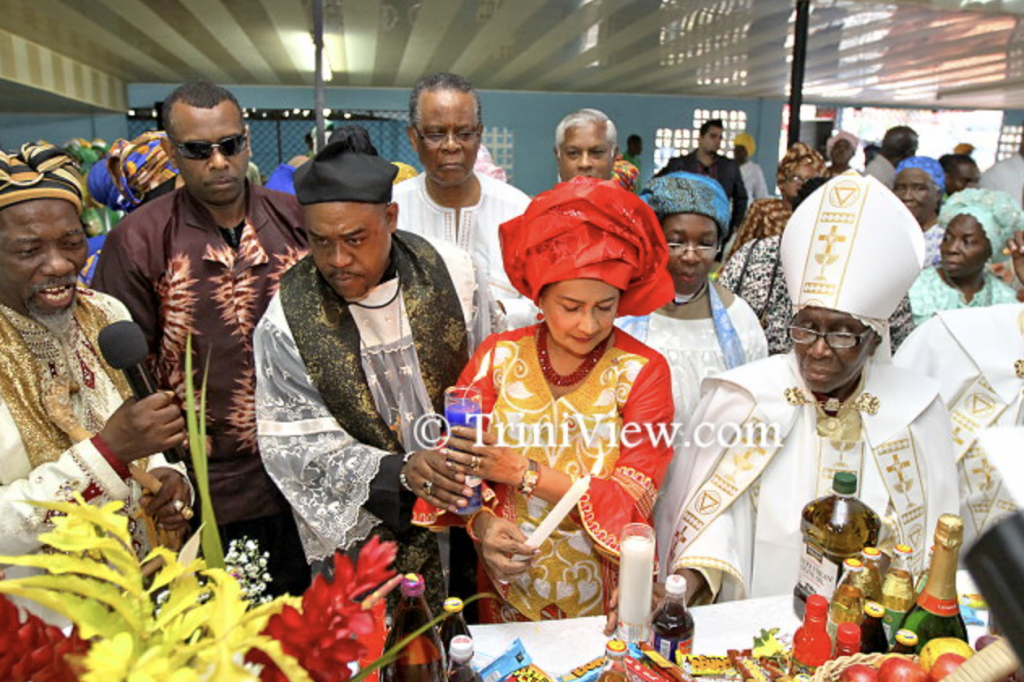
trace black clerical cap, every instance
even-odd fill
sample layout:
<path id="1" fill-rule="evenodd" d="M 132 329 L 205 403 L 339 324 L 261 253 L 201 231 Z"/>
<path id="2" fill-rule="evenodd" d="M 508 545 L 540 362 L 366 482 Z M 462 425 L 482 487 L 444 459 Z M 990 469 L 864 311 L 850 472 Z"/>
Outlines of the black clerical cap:
<path id="1" fill-rule="evenodd" d="M 398 172 L 398 168 L 381 157 L 353 152 L 346 140 L 327 145 L 315 157 L 298 168 L 295 173 L 294 182 L 298 201 L 303 205 L 330 202 L 390 203 L 392 196 L 392 183 Z"/>

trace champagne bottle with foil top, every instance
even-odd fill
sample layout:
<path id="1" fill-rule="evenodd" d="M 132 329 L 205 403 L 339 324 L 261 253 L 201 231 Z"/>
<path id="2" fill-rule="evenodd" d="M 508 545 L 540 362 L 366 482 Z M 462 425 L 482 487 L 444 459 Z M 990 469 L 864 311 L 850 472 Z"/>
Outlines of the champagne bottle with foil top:
<path id="1" fill-rule="evenodd" d="M 828 630 L 831 637 L 835 639 L 840 623 L 850 623 L 859 626 L 863 617 L 863 612 L 865 600 L 862 585 L 862 578 L 865 567 L 859 559 L 851 558 L 844 561 L 844 573 L 839 585 L 833 594 L 829 609 Z"/>
<path id="2" fill-rule="evenodd" d="M 907 614 L 900 628 L 909 630 L 918 636 L 917 653 L 933 638 L 952 637 L 967 642 L 967 631 L 960 612 L 956 582 L 956 573 L 960 549 L 963 540 L 964 526 L 963 519 L 953 514 L 944 514 L 939 518 L 935 532 L 935 548 L 933 553 L 927 581 L 915 605 Z"/>
<path id="3" fill-rule="evenodd" d="M 881 602 L 882 596 L 882 577 L 880 569 L 880 562 L 882 554 L 878 548 L 871 546 L 866 546 L 861 553 L 861 560 L 864 565 L 864 574 L 863 579 L 865 598 L 872 601 Z"/>
<path id="4" fill-rule="evenodd" d="M 890 646 L 895 643 L 896 633 L 906 614 L 913 606 L 916 600 L 913 578 L 910 568 L 910 562 L 913 551 L 909 545 L 899 544 L 894 549 L 894 555 L 887 572 L 882 587 L 882 598 L 881 602 L 886 611 L 883 621 Z"/>
<path id="5" fill-rule="evenodd" d="M 878 514 L 855 496 L 857 485 L 856 473 L 842 471 L 835 474 L 833 480 L 833 493 L 812 501 L 803 508 L 801 524 L 804 545 L 800 561 L 800 573 L 794 592 L 795 599 L 802 603 L 811 594 L 818 594 L 830 598 L 835 590 L 844 560 L 851 558 L 859 559 L 864 548 L 877 545 L 881 524 Z M 798 613 L 802 604 L 796 603 Z"/>

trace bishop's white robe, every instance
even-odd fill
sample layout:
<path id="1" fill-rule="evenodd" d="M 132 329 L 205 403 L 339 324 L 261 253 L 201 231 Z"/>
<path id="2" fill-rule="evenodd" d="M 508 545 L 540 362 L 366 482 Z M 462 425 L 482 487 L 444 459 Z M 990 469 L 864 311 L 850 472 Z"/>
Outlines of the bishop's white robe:
<path id="1" fill-rule="evenodd" d="M 684 567 L 702 571 L 719 601 L 789 594 L 797 583 L 803 542 L 800 527 L 802 509 L 809 501 L 829 493 L 835 471 L 852 471 L 858 475 L 858 497 L 883 517 L 882 547 L 905 541 L 917 550 L 915 557 L 919 564 L 940 514 L 957 511 L 956 476 L 950 444 L 948 415 L 939 399 L 937 383 L 882 362 L 868 361 L 861 393 L 878 398 L 877 414 L 861 413 L 863 440 L 848 447 L 833 448 L 831 439 L 818 436 L 819 409 L 813 404 L 795 404 L 786 391 L 793 388 L 809 398 L 813 396 L 803 383 L 793 353 L 748 364 L 705 380 L 702 399 L 687 428 L 685 444 L 673 462 L 655 510 L 662 575 Z M 763 448 L 745 442 L 726 447 L 737 426 L 759 422 L 777 428 L 778 439 L 764 438 Z M 727 437 L 723 445 L 712 435 L 716 432 Z"/>
<path id="2" fill-rule="evenodd" d="M 1024 426 L 1024 304 L 1008 304 L 988 307 L 941 311 L 912 333 L 893 360 L 895 364 L 929 376 L 941 384 L 941 395 L 951 414 L 952 440 L 959 475 L 961 510 L 965 523 L 965 547 L 988 526 L 1017 508 L 1004 488 L 999 473 L 993 468 L 978 441 L 978 432 L 989 427 Z"/>

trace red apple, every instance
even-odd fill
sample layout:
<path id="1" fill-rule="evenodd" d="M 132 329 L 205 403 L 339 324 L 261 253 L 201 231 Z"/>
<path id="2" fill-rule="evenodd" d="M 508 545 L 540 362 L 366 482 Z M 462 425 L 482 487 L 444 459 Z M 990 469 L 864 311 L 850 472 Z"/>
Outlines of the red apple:
<path id="1" fill-rule="evenodd" d="M 928 682 L 928 675 L 922 668 L 915 663 L 905 658 L 892 657 L 885 661 L 880 668 L 878 674 L 878 682 Z"/>
<path id="2" fill-rule="evenodd" d="M 844 669 L 840 677 L 840 682 L 878 682 L 878 670 L 871 666 L 863 664 L 855 664 Z"/>
<path id="3" fill-rule="evenodd" d="M 974 647 L 976 651 L 980 651 L 987 646 L 999 640 L 1000 636 L 989 634 L 983 634 L 976 641 Z"/>
<path id="4" fill-rule="evenodd" d="M 940 655 L 936 660 L 929 672 L 928 677 L 929 682 L 938 682 L 954 671 L 967 660 L 958 654 L 950 652 Z"/>

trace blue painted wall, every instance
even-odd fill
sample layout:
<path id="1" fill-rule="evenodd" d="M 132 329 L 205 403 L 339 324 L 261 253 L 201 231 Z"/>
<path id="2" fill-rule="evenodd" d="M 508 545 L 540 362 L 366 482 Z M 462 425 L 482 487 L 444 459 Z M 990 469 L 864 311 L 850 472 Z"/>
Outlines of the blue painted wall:
<path id="1" fill-rule="evenodd" d="M 515 184 L 531 195 L 549 188 L 558 180 L 553 153 L 555 127 L 564 115 L 579 108 L 590 107 L 602 110 L 615 121 L 622 146 L 628 134 L 637 133 L 644 139 L 643 173 L 646 178 L 653 168 L 655 132 L 658 127 L 689 127 L 696 108 L 725 109 L 742 109 L 748 114 L 749 130 L 758 142 L 756 160 L 772 176 L 777 160 L 778 135 L 781 122 L 782 102 L 756 99 L 720 99 L 674 96 L 659 96 L 491 91 L 480 91 L 485 125 L 510 127 L 515 135 Z M 409 89 L 392 89 L 328 88 L 324 104 L 332 109 L 407 110 Z M 244 107 L 269 108 L 313 108 L 313 92 L 310 88 L 233 86 L 232 90 Z M 174 86 L 159 84 L 135 84 L 128 87 L 129 107 L 146 108 L 163 99 Z M 415 159 L 395 159 L 417 164 Z M 261 163 L 263 172 L 270 171 Z"/>
<path id="2" fill-rule="evenodd" d="M 26 142 L 33 142 L 41 139 L 60 145 L 71 139 L 80 137 L 90 140 L 97 138 L 105 140 L 108 144 L 128 134 L 127 118 L 122 114 L 66 115 L 26 114 L 8 114 L 0 113 L 0 146 L 6 150 L 16 149 Z"/>

